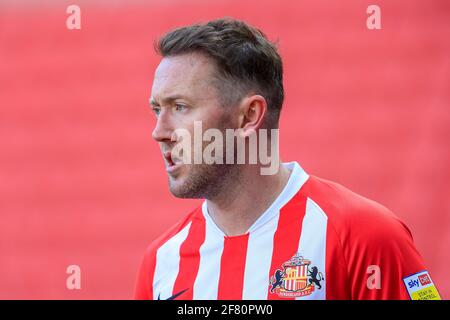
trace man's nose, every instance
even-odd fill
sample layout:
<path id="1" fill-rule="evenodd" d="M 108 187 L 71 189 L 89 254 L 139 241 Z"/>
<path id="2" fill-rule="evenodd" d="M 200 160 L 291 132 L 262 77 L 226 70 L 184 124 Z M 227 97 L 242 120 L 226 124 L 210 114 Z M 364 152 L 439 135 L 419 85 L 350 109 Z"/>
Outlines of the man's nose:
<path id="1" fill-rule="evenodd" d="M 166 116 L 168 115 L 163 112 L 161 112 L 157 119 L 156 125 L 152 133 L 152 138 L 158 142 L 169 141 L 171 140 L 172 129 L 171 128 L 168 117 Z"/>

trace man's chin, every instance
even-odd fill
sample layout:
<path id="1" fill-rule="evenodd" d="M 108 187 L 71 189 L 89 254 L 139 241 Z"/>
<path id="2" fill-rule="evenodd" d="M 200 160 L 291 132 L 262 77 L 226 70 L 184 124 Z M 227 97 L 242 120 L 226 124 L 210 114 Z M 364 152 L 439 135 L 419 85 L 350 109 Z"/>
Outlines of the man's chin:
<path id="1" fill-rule="evenodd" d="M 219 193 L 223 191 L 223 183 L 229 174 L 229 168 L 221 166 L 202 165 L 204 166 L 192 167 L 184 167 L 179 171 L 177 175 L 169 174 L 169 187 L 170 191 L 175 197 L 193 199 L 213 199 Z"/>
<path id="2" fill-rule="evenodd" d="M 172 195 L 178 198 L 187 199 L 195 199 L 204 198 L 201 196 L 196 194 L 189 189 L 182 186 L 173 186 L 171 183 L 169 186 L 169 189 Z"/>
<path id="3" fill-rule="evenodd" d="M 196 198 L 192 191 L 188 186 L 184 178 L 178 176 L 178 177 L 169 176 L 169 189 L 173 196 L 186 199 L 189 198 Z"/>

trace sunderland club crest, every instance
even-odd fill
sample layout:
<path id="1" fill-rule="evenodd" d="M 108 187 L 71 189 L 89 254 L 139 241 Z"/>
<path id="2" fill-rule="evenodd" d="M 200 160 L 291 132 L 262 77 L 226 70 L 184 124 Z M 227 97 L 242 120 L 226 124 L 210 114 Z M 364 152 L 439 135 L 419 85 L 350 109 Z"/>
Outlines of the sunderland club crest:
<path id="1" fill-rule="evenodd" d="M 288 261 L 282 264 L 282 269 L 277 269 L 271 278 L 270 285 L 271 285 L 270 292 L 275 293 L 279 296 L 285 298 L 293 298 L 306 296 L 312 294 L 317 287 L 318 290 L 322 289 L 321 282 L 324 279 L 322 274 L 315 265 L 311 267 L 311 261 L 303 258 L 303 256 L 295 255 Z"/>

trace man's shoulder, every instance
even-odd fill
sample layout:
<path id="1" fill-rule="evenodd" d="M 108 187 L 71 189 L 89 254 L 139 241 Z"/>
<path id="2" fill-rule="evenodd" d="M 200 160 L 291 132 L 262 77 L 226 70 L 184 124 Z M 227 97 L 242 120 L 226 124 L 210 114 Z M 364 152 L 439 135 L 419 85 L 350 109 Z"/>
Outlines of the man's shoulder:
<path id="1" fill-rule="evenodd" d="M 327 217 L 330 227 L 335 229 L 338 234 L 366 240 L 375 239 L 379 241 L 381 237 L 397 237 L 412 236 L 409 230 L 405 225 L 392 211 L 381 204 L 375 201 L 365 197 L 349 189 L 338 183 L 312 175 L 309 178 L 300 191 L 306 197 L 314 202 L 323 212 Z"/>
<path id="2" fill-rule="evenodd" d="M 175 224 L 170 227 L 166 231 L 151 242 L 146 251 L 147 254 L 154 254 L 159 248 L 172 239 L 181 233 L 187 228 L 189 228 L 192 223 L 195 223 L 203 219 L 202 211 L 201 206 L 198 206 Z"/>

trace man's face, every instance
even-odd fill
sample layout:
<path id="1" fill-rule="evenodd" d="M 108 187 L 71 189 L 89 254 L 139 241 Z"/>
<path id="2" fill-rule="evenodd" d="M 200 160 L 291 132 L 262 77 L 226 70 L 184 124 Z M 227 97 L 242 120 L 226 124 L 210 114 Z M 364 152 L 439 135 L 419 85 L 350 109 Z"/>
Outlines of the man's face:
<path id="1" fill-rule="evenodd" d="M 211 198 L 220 191 L 221 187 L 232 170 L 231 166 L 214 164 L 210 165 L 205 164 L 183 163 L 181 158 L 175 156 L 172 150 L 177 141 L 172 141 L 172 136 L 175 130 L 182 129 L 186 130 L 190 133 L 192 144 L 194 140 L 194 121 L 201 121 L 203 131 L 213 127 L 222 131 L 226 128 L 232 128 L 237 117 L 232 118 L 233 109 L 220 106 L 217 87 L 213 85 L 213 76 L 216 68 L 212 61 L 203 55 L 195 53 L 163 58 L 156 70 L 152 90 L 151 102 L 152 108 L 157 116 L 157 122 L 152 135 L 159 144 L 163 155 L 169 179 L 170 190 L 175 196 L 183 198 Z M 192 153 L 195 149 L 191 144 Z M 192 154 L 191 159 L 195 159 Z"/>

